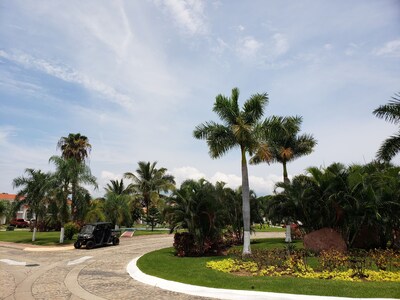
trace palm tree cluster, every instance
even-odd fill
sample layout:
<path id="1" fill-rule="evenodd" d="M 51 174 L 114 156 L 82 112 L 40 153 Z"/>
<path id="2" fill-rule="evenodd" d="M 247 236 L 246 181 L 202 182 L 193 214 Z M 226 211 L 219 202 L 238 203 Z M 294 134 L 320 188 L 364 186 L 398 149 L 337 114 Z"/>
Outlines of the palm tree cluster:
<path id="1" fill-rule="evenodd" d="M 267 205 L 268 218 L 275 222 L 280 222 L 284 220 L 300 223 L 302 228 L 306 233 L 326 227 L 335 229 L 341 233 L 349 247 L 365 248 L 378 247 L 384 248 L 388 245 L 394 245 L 394 231 L 400 229 L 400 193 L 400 181 L 399 177 L 400 167 L 376 162 L 365 165 L 352 165 L 347 167 L 337 162 L 325 168 L 310 167 L 304 175 L 295 176 L 291 182 L 283 182 L 276 185 L 282 190 L 269 198 Z"/>
<path id="2" fill-rule="evenodd" d="M 85 160 L 91 147 L 87 137 L 83 136 L 79 134 L 69 134 L 68 137 L 62 137 L 58 143 L 58 147 L 63 151 L 61 156 L 52 156 L 49 161 L 55 164 L 55 171 L 52 173 L 44 173 L 40 170 L 28 169 L 25 170 L 25 176 L 16 177 L 13 181 L 13 186 L 19 189 L 16 200 L 23 196 L 22 203 L 27 204 L 35 218 L 33 234 L 33 240 L 35 240 L 35 234 L 38 224 L 53 223 L 53 226 L 61 227 L 60 240 L 61 244 L 63 241 L 63 226 L 70 218 L 77 222 L 83 222 L 86 213 L 89 207 L 91 197 L 89 193 L 82 185 L 91 185 L 97 188 L 96 178 L 91 173 L 90 169 Z"/>
<path id="3" fill-rule="evenodd" d="M 167 204 L 163 213 L 164 219 L 170 226 L 171 232 L 183 229 L 188 232 L 182 235 L 188 239 L 176 240 L 174 246 L 180 256 L 195 256 L 213 253 L 217 253 L 221 250 L 233 243 L 237 243 L 242 241 L 243 218 L 242 213 L 241 198 L 242 192 L 240 188 L 234 190 L 228 187 L 222 182 L 217 182 L 215 185 L 203 179 L 197 181 L 193 180 L 187 180 L 167 198 Z M 257 205 L 258 200 L 254 192 L 250 191 L 250 205 L 252 214 L 251 217 L 256 219 L 259 214 Z M 181 248 L 186 249 L 180 253 Z"/>
<path id="4" fill-rule="evenodd" d="M 303 155 L 310 154 L 317 141 L 310 135 L 306 135 L 298 136 L 302 119 L 298 117 L 282 118 L 284 117 L 274 117 L 262 121 L 265 107 L 269 101 L 267 93 L 254 94 L 244 103 L 242 111 L 239 107 L 238 101 L 239 97 L 239 88 L 233 88 L 230 98 L 223 95 L 217 95 L 213 108 L 213 111 L 218 115 L 222 122 L 221 124 L 212 121 L 201 124 L 196 127 L 193 134 L 196 139 L 205 139 L 209 148 L 209 153 L 212 158 L 219 158 L 233 148 L 239 148 L 241 154 L 242 194 L 243 227 L 244 231 L 243 248 L 243 255 L 247 255 L 251 254 L 250 243 L 250 204 L 249 200 L 250 194 L 247 160 L 246 154 L 255 155 L 250 162 L 255 163 L 277 161 L 283 163 L 284 173 L 284 179 L 288 182 L 288 178 L 286 166 L 287 162 Z"/>

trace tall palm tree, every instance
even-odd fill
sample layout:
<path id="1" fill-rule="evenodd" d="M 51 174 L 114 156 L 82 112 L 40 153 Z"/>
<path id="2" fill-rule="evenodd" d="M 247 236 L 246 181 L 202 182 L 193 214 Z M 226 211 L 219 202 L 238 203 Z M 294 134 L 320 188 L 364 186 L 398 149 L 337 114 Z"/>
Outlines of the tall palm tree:
<path id="1" fill-rule="evenodd" d="M 79 133 L 75 134 L 71 133 L 66 137 L 61 137 L 57 144 L 57 148 L 61 149 L 63 158 L 66 159 L 74 158 L 80 163 L 84 161 L 88 156 L 91 149 L 91 145 L 87 137 L 82 135 Z"/>
<path id="2" fill-rule="evenodd" d="M 166 192 L 170 191 L 174 189 L 175 185 L 174 177 L 172 175 L 166 174 L 167 170 L 166 168 L 162 168 L 158 169 L 156 167 L 157 162 L 152 163 L 148 162 L 140 161 L 136 170 L 136 174 L 131 172 L 125 172 L 124 177 L 132 180 L 132 183 L 128 187 L 128 189 L 134 191 L 141 200 L 143 205 L 146 209 L 146 213 L 147 219 L 149 216 L 149 208 L 153 202 L 155 203 L 162 197 L 161 192 Z"/>
<path id="3" fill-rule="evenodd" d="M 302 121 L 302 117 L 298 116 L 292 117 L 281 117 L 273 116 L 273 117 L 266 119 L 260 128 L 261 142 L 255 154 L 250 161 L 251 164 L 257 164 L 263 162 L 278 162 L 282 164 L 283 168 L 283 176 L 284 182 L 289 182 L 287 167 L 287 163 L 299 157 L 310 154 L 317 143 L 313 136 L 309 134 L 299 134 Z"/>
<path id="4" fill-rule="evenodd" d="M 229 150 L 238 147 L 241 152 L 242 193 L 243 221 L 244 226 L 243 255 L 251 255 L 250 242 L 250 212 L 248 171 L 246 153 L 252 154 L 258 143 L 255 134 L 255 129 L 257 124 L 263 115 L 265 106 L 268 102 L 268 97 L 266 93 L 252 95 L 245 103 L 241 111 L 238 104 L 239 92 L 239 88 L 233 88 L 230 98 L 222 95 L 218 95 L 214 104 L 213 110 L 220 118 L 223 121 L 223 125 L 212 121 L 201 124 L 196 127 L 193 134 L 196 139 L 206 139 L 209 149 L 209 153 L 212 158 L 218 158 L 222 156 Z"/>
<path id="5" fill-rule="evenodd" d="M 37 225 L 40 219 L 44 217 L 46 209 L 46 202 L 48 199 L 49 184 L 49 180 L 51 175 L 48 173 L 44 173 L 40 170 L 35 170 L 29 168 L 25 170 L 26 176 L 22 176 L 18 177 L 13 180 L 13 188 L 21 188 L 18 192 L 15 199 L 19 199 L 24 197 L 23 203 L 29 205 L 30 209 L 34 214 L 36 218 L 32 237 L 32 241 L 35 241 L 35 237 L 37 229 Z"/>
<path id="6" fill-rule="evenodd" d="M 395 93 L 395 95 L 392 99 L 388 104 L 382 105 L 373 111 L 373 114 L 378 117 L 383 119 L 396 125 L 400 125 L 400 91 L 399 93 Z M 377 158 L 380 160 L 389 161 L 400 152 L 400 127 L 399 131 L 395 134 L 386 139 L 381 146 L 377 153 Z"/>
<path id="7" fill-rule="evenodd" d="M 79 185 L 84 184 L 93 186 L 97 189 L 96 177 L 92 175 L 89 167 L 85 164 L 79 163 L 75 158 L 64 159 L 58 156 L 52 156 L 48 161 L 54 163 L 56 169 L 54 173 L 52 182 L 53 186 L 53 196 L 56 200 L 58 204 L 62 229 L 60 235 L 60 243 L 63 243 L 63 226 L 68 218 L 69 210 L 67 205 L 68 201 L 68 196 L 71 195 L 71 213 L 73 221 L 81 221 L 85 218 L 79 210 L 80 209 L 85 206 L 85 201 L 89 207 L 87 194 L 89 193 Z"/>

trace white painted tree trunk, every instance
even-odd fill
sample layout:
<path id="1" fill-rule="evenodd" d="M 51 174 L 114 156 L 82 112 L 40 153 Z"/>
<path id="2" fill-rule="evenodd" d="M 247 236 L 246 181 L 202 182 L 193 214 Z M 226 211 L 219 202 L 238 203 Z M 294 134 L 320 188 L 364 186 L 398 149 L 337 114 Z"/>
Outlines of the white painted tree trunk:
<path id="1" fill-rule="evenodd" d="M 286 225 L 286 233 L 285 242 L 292 242 L 291 235 L 291 227 L 290 225 Z"/>
<path id="2" fill-rule="evenodd" d="M 115 228 L 116 231 L 117 229 L 118 231 L 119 227 L 116 223 Z"/>
<path id="3" fill-rule="evenodd" d="M 243 248 L 242 255 L 245 256 L 251 255 L 250 240 L 250 207 L 249 186 L 248 173 L 246 157 L 245 151 L 242 147 L 242 160 L 241 164 L 242 176 L 242 202 L 243 224 L 244 229 L 243 244 Z"/>
<path id="4" fill-rule="evenodd" d="M 32 242 L 35 242 L 36 237 L 36 233 L 37 229 L 35 226 L 33 229 L 32 240 Z"/>
<path id="5" fill-rule="evenodd" d="M 62 244 L 64 243 L 64 227 L 62 227 L 60 233 L 60 238 L 59 243 Z"/>

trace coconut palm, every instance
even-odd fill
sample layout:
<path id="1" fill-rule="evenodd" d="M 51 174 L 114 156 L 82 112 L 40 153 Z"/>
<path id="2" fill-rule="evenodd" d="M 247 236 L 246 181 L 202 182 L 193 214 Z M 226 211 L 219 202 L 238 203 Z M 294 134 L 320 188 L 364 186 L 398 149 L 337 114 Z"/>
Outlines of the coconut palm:
<path id="1" fill-rule="evenodd" d="M 250 214 L 249 191 L 248 173 L 246 153 L 252 154 L 258 143 L 255 134 L 255 129 L 257 124 L 263 115 L 265 106 L 268 102 L 268 97 L 266 93 L 252 95 L 245 103 L 241 111 L 238 104 L 239 92 L 239 88 L 233 88 L 230 98 L 222 95 L 218 95 L 214 104 L 213 111 L 222 119 L 223 125 L 212 121 L 201 124 L 196 127 L 193 134 L 196 139 L 206 139 L 209 149 L 209 153 L 212 158 L 218 158 L 224 155 L 228 151 L 237 147 L 241 150 L 242 195 L 243 219 L 244 228 L 243 255 L 251 255 L 250 242 Z"/>
<path id="2" fill-rule="evenodd" d="M 61 137 L 57 144 L 57 148 L 61 149 L 62 153 L 62 158 L 66 159 L 75 158 L 79 163 L 84 161 L 88 156 L 91 149 L 91 145 L 87 137 L 82 135 L 79 133 L 75 134 L 71 133 L 66 137 Z"/>
<path id="3" fill-rule="evenodd" d="M 373 114 L 378 117 L 383 119 L 396 125 L 400 125 L 400 93 L 396 93 L 392 100 L 388 104 L 382 105 L 373 111 Z M 398 132 L 385 140 L 381 146 L 377 153 L 377 157 L 379 160 L 390 161 L 394 157 L 400 152 L 400 129 Z"/>
<path id="4" fill-rule="evenodd" d="M 149 207 L 153 204 L 157 204 L 157 201 L 162 197 L 161 192 L 165 192 L 165 193 L 174 189 L 175 185 L 174 177 L 172 175 L 166 174 L 167 170 L 166 168 L 162 168 L 158 169 L 156 167 L 157 162 L 152 163 L 148 162 L 140 161 L 136 170 L 136 173 L 128 172 L 124 173 L 124 177 L 132 180 L 132 182 L 127 188 L 135 193 L 136 193 L 136 197 L 139 197 L 143 205 L 146 209 L 146 213 L 147 219 L 149 216 Z"/>
<path id="5" fill-rule="evenodd" d="M 111 192 L 120 195 L 125 195 L 130 193 L 131 191 L 129 188 L 124 185 L 123 179 L 119 180 L 110 180 L 110 183 L 107 183 L 106 187 L 104 188 L 107 194 Z"/>
<path id="6" fill-rule="evenodd" d="M 260 136 L 262 141 L 259 146 L 255 154 L 250 161 L 251 164 L 257 164 L 263 162 L 278 162 L 282 164 L 283 168 L 283 178 L 284 182 L 289 182 L 287 167 L 287 163 L 296 159 L 302 156 L 310 154 L 317 143 L 313 136 L 309 134 L 299 134 L 302 121 L 302 117 L 298 116 L 292 117 L 281 117 L 273 116 L 273 117 L 266 119 L 260 129 Z"/>
<path id="7" fill-rule="evenodd" d="M 25 170 L 26 176 L 22 176 L 18 177 L 13 180 L 13 188 L 21 188 L 16 195 L 16 199 L 20 199 L 23 198 L 22 203 L 29 205 L 30 210 L 32 211 L 36 218 L 32 237 L 32 241 L 35 241 L 35 237 L 39 220 L 44 218 L 46 209 L 46 203 L 48 199 L 49 183 L 51 174 L 47 173 L 44 173 L 40 170 L 35 170 L 29 168 Z"/>

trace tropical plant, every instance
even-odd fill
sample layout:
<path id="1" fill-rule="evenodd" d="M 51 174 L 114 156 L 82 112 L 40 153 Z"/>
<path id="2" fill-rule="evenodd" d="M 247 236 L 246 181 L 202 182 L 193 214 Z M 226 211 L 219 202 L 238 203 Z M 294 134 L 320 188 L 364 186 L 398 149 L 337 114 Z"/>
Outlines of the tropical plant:
<path id="1" fill-rule="evenodd" d="M 26 176 L 22 176 L 18 177 L 13 180 L 13 188 L 21 188 L 18 192 L 15 199 L 22 199 L 18 204 L 24 204 L 28 205 L 30 209 L 36 217 L 36 220 L 34 228 L 32 237 L 32 241 L 35 241 L 35 237 L 37 229 L 37 224 L 39 220 L 44 218 L 46 210 L 46 205 L 48 201 L 49 183 L 51 174 L 47 173 L 44 173 L 40 170 L 36 170 L 29 168 L 25 170 Z"/>
<path id="2" fill-rule="evenodd" d="M 110 180 L 110 183 L 107 183 L 106 187 L 104 188 L 107 194 L 111 192 L 120 195 L 125 195 L 131 193 L 131 190 L 127 187 L 124 184 L 124 183 L 123 179 L 119 180 Z"/>
<path id="3" fill-rule="evenodd" d="M 53 163 L 56 167 L 56 171 L 54 173 L 54 178 L 53 182 L 55 186 L 56 197 L 63 208 L 63 214 L 65 217 L 66 208 L 66 204 L 68 201 L 68 196 L 71 195 L 71 213 L 73 221 L 81 221 L 84 219 L 84 215 L 87 210 L 90 200 L 89 194 L 87 190 L 83 189 L 81 185 L 90 185 L 97 189 L 96 177 L 92 176 L 90 169 L 86 164 L 80 163 L 74 158 L 63 159 L 62 157 L 52 156 L 49 161 Z"/>
<path id="4" fill-rule="evenodd" d="M 149 213 L 149 208 L 152 204 L 156 205 L 158 200 L 163 197 L 162 192 L 166 193 L 173 190 L 175 188 L 175 184 L 174 177 L 166 173 L 168 169 L 164 168 L 157 169 L 156 166 L 157 162 L 152 163 L 148 162 L 140 161 L 136 170 L 136 173 L 128 172 L 124 173 L 124 177 L 132 180 L 132 183 L 126 188 L 131 191 L 141 200 L 142 204 L 146 211 L 146 216 L 148 219 Z"/>
<path id="5" fill-rule="evenodd" d="M 161 214 L 159 210 L 156 206 L 151 206 L 149 209 L 149 213 L 147 218 L 146 221 L 147 224 L 150 224 L 151 228 L 152 232 L 153 231 L 155 226 L 159 223 L 161 222 L 162 218 Z"/>
<path id="6" fill-rule="evenodd" d="M 103 211 L 106 217 L 106 220 L 110 222 L 115 226 L 120 226 L 122 225 L 127 226 L 131 226 L 132 222 L 129 206 L 130 196 L 128 195 L 121 195 L 113 193 L 106 193 L 105 200 L 103 204 Z"/>
<path id="7" fill-rule="evenodd" d="M 264 107 L 268 102 L 268 97 L 266 93 L 253 95 L 245 102 L 242 110 L 239 109 L 238 101 L 239 95 L 239 89 L 233 87 L 231 97 L 227 97 L 222 95 L 218 95 L 214 104 L 213 110 L 220 118 L 223 122 L 223 125 L 212 121 L 201 124 L 196 127 L 193 134 L 196 139 L 206 139 L 209 149 L 209 153 L 212 158 L 218 158 L 222 156 L 231 149 L 239 147 L 241 154 L 242 192 L 242 204 L 244 229 L 243 250 L 243 255 L 247 255 L 251 254 L 250 243 L 250 210 L 248 173 L 246 153 L 252 154 L 255 150 L 258 144 L 256 137 L 254 133 L 257 124 L 262 117 L 264 112 Z"/>
<path id="8" fill-rule="evenodd" d="M 217 247 L 221 243 L 222 228 L 225 227 L 223 215 L 223 207 L 222 202 L 218 201 L 215 187 L 209 182 L 204 179 L 200 179 L 199 181 L 187 180 L 181 184 L 180 188 L 174 191 L 167 201 L 167 206 L 164 211 L 164 215 L 171 227 L 171 232 L 178 229 L 187 229 L 192 241 L 190 248 L 192 253 L 188 253 L 185 255 L 201 255 Z"/>
<path id="9" fill-rule="evenodd" d="M 392 99 L 388 104 L 382 105 L 373 111 L 374 115 L 396 125 L 400 125 L 400 93 L 395 93 L 395 95 Z M 377 153 L 377 158 L 384 161 L 390 161 L 394 157 L 400 152 L 400 127 L 398 132 L 385 140 L 381 146 Z"/>
<path id="10" fill-rule="evenodd" d="M 97 199 L 91 200 L 88 211 L 85 217 L 84 221 L 88 223 L 100 222 L 106 220 L 106 216 L 104 210 L 104 203 L 105 199 L 103 198 L 99 198 Z"/>
<path id="11" fill-rule="evenodd" d="M 395 243 L 394 238 L 394 232 L 400 228 L 400 222 L 397 216 L 400 212 L 400 197 L 398 193 L 400 187 L 399 172 L 400 168 L 374 162 L 366 165 L 353 165 L 346 167 L 341 164 L 336 163 L 322 169 L 313 167 L 308 169 L 308 174 L 295 176 L 289 184 L 284 182 L 276 184 L 281 190 L 274 195 L 268 203 L 269 218 L 276 222 L 283 221 L 300 221 L 303 230 L 309 232 L 326 227 L 334 228 L 340 232 L 347 243 L 349 247 L 369 248 L 374 247 L 380 247 L 384 248 Z"/>
<path id="12" fill-rule="evenodd" d="M 274 117 L 267 118 L 259 128 L 259 135 L 261 140 L 260 144 L 255 154 L 250 161 L 251 164 L 258 164 L 262 162 L 278 162 L 282 164 L 283 168 L 283 179 L 285 182 L 289 182 L 287 167 L 287 163 L 296 159 L 302 156 L 310 154 L 317 142 L 311 134 L 299 134 L 302 121 L 302 117 L 298 116 L 292 117 L 284 117 L 272 116 Z"/>

